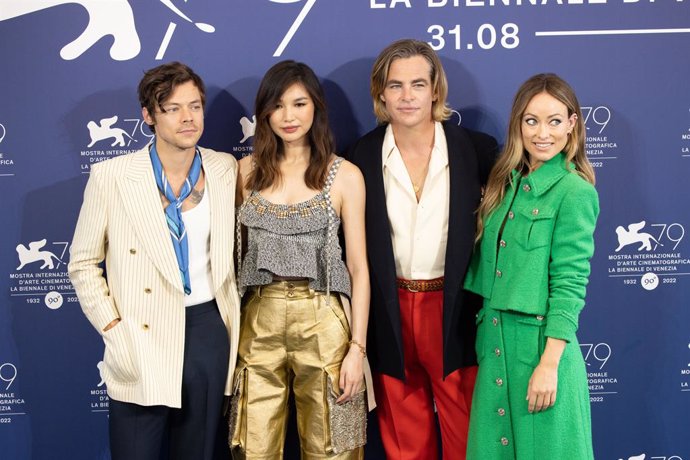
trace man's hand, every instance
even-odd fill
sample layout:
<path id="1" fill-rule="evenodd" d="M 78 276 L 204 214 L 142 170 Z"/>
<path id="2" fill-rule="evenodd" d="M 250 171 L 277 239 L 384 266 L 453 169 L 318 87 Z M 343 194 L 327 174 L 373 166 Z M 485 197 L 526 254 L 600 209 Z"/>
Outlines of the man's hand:
<path id="1" fill-rule="evenodd" d="M 103 330 L 103 332 L 106 332 L 113 328 L 116 324 L 117 325 L 121 320 L 118 318 L 109 323 Z"/>

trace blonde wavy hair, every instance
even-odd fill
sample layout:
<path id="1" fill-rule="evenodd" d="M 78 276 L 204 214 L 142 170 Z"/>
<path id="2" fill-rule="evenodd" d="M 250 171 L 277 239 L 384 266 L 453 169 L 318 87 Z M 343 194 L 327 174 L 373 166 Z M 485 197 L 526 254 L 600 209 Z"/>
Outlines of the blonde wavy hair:
<path id="1" fill-rule="evenodd" d="M 587 158 L 585 148 L 585 127 L 578 99 L 570 85 L 558 76 L 552 73 L 541 73 L 533 76 L 523 83 L 515 95 L 511 111 L 506 142 L 502 152 L 492 170 L 489 176 L 483 199 L 478 209 L 476 241 L 480 239 L 483 232 L 485 218 L 501 203 L 505 196 L 506 187 L 512 184 L 512 171 L 517 169 L 522 175 L 529 173 L 529 165 L 528 156 L 522 141 L 522 118 L 527 106 L 534 96 L 545 92 L 564 104 L 567 108 L 569 117 L 575 114 L 576 118 L 574 127 L 563 150 L 566 154 L 567 168 L 571 162 L 575 164 L 575 172 L 593 185 L 595 181 L 595 175 L 592 167 Z"/>
<path id="2" fill-rule="evenodd" d="M 433 93 L 437 98 L 432 104 L 432 116 L 435 121 L 443 121 L 448 119 L 452 112 L 447 105 L 448 85 L 446 75 L 439 57 L 433 49 L 425 42 L 412 39 L 402 39 L 392 43 L 379 54 L 373 66 L 370 85 L 370 92 L 373 103 L 373 107 L 378 123 L 382 124 L 390 122 L 390 116 L 381 97 L 386 87 L 390 66 L 394 60 L 421 56 L 427 60 L 431 69 L 430 79 Z"/>

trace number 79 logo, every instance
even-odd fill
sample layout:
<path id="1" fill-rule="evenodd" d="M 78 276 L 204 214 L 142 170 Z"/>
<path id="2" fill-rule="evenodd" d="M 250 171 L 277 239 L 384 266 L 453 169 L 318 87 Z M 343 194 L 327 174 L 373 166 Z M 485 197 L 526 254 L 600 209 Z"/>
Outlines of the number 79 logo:
<path id="1" fill-rule="evenodd" d="M 303 22 L 313 6 L 316 2 L 316 0 L 307 0 L 304 6 L 296 18 L 274 53 L 273 57 L 280 57 L 287 46 Z M 280 3 L 284 4 L 300 2 L 302 0 L 268 0 L 274 3 Z"/>

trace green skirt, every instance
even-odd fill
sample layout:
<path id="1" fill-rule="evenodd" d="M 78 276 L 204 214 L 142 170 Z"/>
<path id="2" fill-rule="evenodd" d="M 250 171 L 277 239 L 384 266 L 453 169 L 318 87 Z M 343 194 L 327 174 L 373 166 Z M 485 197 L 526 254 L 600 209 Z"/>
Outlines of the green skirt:
<path id="1" fill-rule="evenodd" d="M 477 316 L 477 335 L 476 348 L 479 366 L 471 411 L 467 460 L 592 460 L 591 419 L 588 386 L 585 364 L 578 341 L 567 343 L 559 364 L 556 402 L 553 407 L 538 413 L 529 413 L 526 397 L 529 380 L 544 350 L 546 339 L 544 332 L 546 321 L 545 317 L 498 310 L 484 307 Z"/>

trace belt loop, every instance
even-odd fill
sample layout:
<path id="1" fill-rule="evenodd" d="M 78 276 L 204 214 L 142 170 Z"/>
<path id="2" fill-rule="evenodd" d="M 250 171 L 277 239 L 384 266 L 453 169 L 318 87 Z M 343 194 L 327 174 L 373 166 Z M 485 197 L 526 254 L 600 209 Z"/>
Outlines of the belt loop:
<path id="1" fill-rule="evenodd" d="M 260 285 L 255 287 L 255 292 L 257 296 L 257 297 L 261 298 L 261 294 L 262 286 Z"/>

